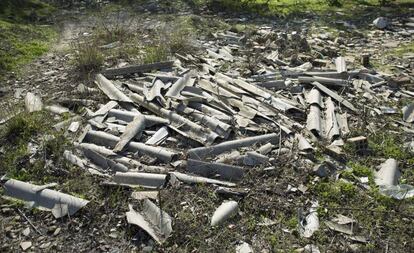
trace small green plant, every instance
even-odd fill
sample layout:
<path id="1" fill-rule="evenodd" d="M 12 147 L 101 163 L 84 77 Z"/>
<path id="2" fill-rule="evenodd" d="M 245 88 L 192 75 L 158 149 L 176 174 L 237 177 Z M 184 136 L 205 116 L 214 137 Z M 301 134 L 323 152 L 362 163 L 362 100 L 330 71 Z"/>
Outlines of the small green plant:
<path id="1" fill-rule="evenodd" d="M 298 220 L 296 216 L 292 217 L 287 221 L 287 226 L 291 229 L 296 229 L 298 225 Z"/>
<path id="2" fill-rule="evenodd" d="M 315 190 L 317 194 L 324 202 L 334 204 L 339 204 L 344 201 L 348 201 L 353 197 L 354 197 L 357 192 L 357 191 L 356 187 L 352 184 L 341 180 L 338 181 L 334 183 L 328 182 L 322 182 L 320 183 L 315 186 Z"/>
<path id="3" fill-rule="evenodd" d="M 359 163 L 354 162 L 350 162 L 349 161 L 348 166 L 352 168 L 352 172 L 355 176 L 360 177 L 367 177 L 371 179 L 373 179 L 373 170 L 368 167 L 363 165 Z"/>
<path id="4" fill-rule="evenodd" d="M 380 135 L 372 136 L 368 139 L 369 141 L 369 147 L 373 150 L 376 155 L 382 156 L 385 158 L 393 158 L 398 160 L 402 160 L 410 158 L 410 156 L 408 152 L 401 144 L 399 137 L 395 135 L 391 134 L 382 134 Z"/>
<path id="5" fill-rule="evenodd" d="M 6 126 L 4 133 L 4 137 L 9 143 L 16 144 L 22 141 L 24 142 L 29 140 L 30 137 L 37 133 L 42 129 L 42 125 L 43 113 L 41 112 L 36 112 L 31 114 L 26 113 L 22 113 L 14 117 L 10 120 Z"/>

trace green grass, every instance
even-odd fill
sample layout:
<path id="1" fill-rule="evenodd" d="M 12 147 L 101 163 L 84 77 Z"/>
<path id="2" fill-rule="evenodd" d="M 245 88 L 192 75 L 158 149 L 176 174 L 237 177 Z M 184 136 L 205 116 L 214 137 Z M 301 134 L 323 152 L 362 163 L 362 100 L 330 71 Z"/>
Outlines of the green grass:
<path id="1" fill-rule="evenodd" d="M 52 6 L 40 0 L 0 0 L 0 16 L 14 21 L 21 22 L 32 22 L 43 21 L 49 19 L 51 15 L 56 9 Z"/>
<path id="2" fill-rule="evenodd" d="M 206 1 L 213 7 L 230 11 L 237 11 L 255 13 L 263 15 L 288 16 L 294 16 L 298 14 L 303 14 L 307 12 L 312 12 L 318 14 L 328 14 L 330 15 L 337 11 L 341 11 L 346 16 L 353 16 L 363 11 L 367 8 L 375 8 L 380 7 L 380 0 L 357 0 L 351 1 L 343 0 L 339 0 L 340 5 L 333 5 L 328 3 L 336 1 L 316 0 L 235 0 L 223 0 L 221 1 Z M 412 0 L 398 0 L 392 2 L 394 7 L 404 12 L 408 11 L 405 5 L 413 4 Z"/>
<path id="3" fill-rule="evenodd" d="M 48 51 L 52 41 L 58 36 L 55 30 L 49 26 L 42 26 L 18 23 L 14 23 L 0 19 L 0 78 L 8 72 L 13 71 L 19 72 L 21 66 L 33 60 Z"/>
<path id="4" fill-rule="evenodd" d="M 13 118 L 4 126 L 0 130 L 0 144 L 5 147 L 4 154 L 0 154 L 0 162 L 1 174 L 5 173 L 10 177 L 21 180 L 37 180 L 41 182 L 47 181 L 45 166 L 45 159 L 37 159 L 31 162 L 30 159 L 30 154 L 28 146 L 32 141 L 37 144 L 34 140 L 45 134 L 51 133 L 52 130 L 50 124 L 50 115 L 45 112 L 37 112 L 29 114 L 27 113 L 22 113 Z M 61 157 L 62 150 L 66 143 L 66 139 L 58 134 L 55 134 L 54 139 L 43 141 L 39 146 L 44 152 L 44 158 L 56 158 Z"/>
<path id="5" fill-rule="evenodd" d="M 394 49 L 390 52 L 387 53 L 400 57 L 407 53 L 414 53 L 414 42 L 409 42 L 409 43 L 401 45 L 400 47 Z"/>
<path id="6" fill-rule="evenodd" d="M 390 134 L 377 134 L 379 135 L 371 136 L 368 140 L 369 146 L 373 151 L 376 156 L 387 158 L 393 158 L 397 160 L 406 160 L 412 158 L 412 156 L 402 145 L 401 140 L 398 136 Z"/>

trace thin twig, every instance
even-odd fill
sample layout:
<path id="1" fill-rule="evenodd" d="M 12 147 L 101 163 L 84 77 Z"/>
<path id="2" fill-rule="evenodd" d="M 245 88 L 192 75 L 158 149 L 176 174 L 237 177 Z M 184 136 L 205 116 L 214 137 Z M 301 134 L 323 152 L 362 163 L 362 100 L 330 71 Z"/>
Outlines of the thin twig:
<path id="1" fill-rule="evenodd" d="M 25 219 L 38 234 L 43 235 L 37 228 L 24 213 L 18 208 L 17 209 L 20 215 L 24 218 L 25 218 Z"/>

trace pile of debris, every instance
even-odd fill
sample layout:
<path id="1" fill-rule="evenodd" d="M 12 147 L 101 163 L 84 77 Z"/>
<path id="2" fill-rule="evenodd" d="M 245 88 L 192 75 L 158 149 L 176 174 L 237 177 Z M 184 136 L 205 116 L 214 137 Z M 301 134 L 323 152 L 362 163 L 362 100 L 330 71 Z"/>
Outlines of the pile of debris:
<path id="1" fill-rule="evenodd" d="M 349 138 L 352 131 L 365 126 L 364 117 L 398 113 L 396 109 L 377 105 L 384 99 L 388 99 L 391 95 L 410 98 L 414 97 L 414 92 L 407 89 L 391 90 L 388 84 L 389 78 L 368 69 L 350 69 L 347 65 L 346 58 L 339 56 L 335 47 L 319 47 L 320 40 L 308 41 L 300 34 L 295 32 L 290 34 L 273 31 L 269 26 L 259 29 L 257 35 L 249 38 L 232 32 L 215 34 L 216 41 L 204 42 L 205 55 L 177 54 L 177 60 L 143 65 L 133 65 L 108 69 L 96 76 L 96 86 L 107 96 L 108 101 L 95 111 L 88 108 L 82 117 L 76 116 L 56 125 L 57 130 L 68 127 L 69 131 L 78 132 L 82 120 L 87 123 L 75 143 L 76 151 L 65 151 L 64 156 L 69 162 L 107 179 L 104 184 L 146 188 L 150 192 L 134 192 L 134 198 L 143 200 L 143 211 L 135 211 L 132 205 L 126 215 L 128 222 L 139 226 L 159 243 L 164 242 L 172 232 L 172 218 L 150 199 L 156 199 L 158 189 L 168 189 L 169 185 L 202 183 L 216 185 L 229 195 L 240 193 L 234 188 L 241 180 L 250 166 L 274 171 L 278 157 L 286 153 L 297 152 L 305 156 L 319 149 L 330 156 L 334 162 L 344 158 L 343 146 L 347 143 L 354 145 L 361 151 L 366 150 L 366 137 Z M 85 205 L 87 201 L 47 190 L 47 186 L 36 186 L 11 179 L 5 183 L 6 194 L 35 203 L 51 210 L 56 217 L 73 213 Z M 377 176 L 383 193 L 399 199 L 414 196 L 413 186 L 405 185 L 397 186 L 397 161 L 385 162 Z M 238 202 L 229 198 L 212 214 L 211 225 L 215 227 L 237 212 Z M 319 225 L 316 212 L 318 205 L 315 201 L 308 215 L 304 215 L 303 236 L 310 237 Z M 394 122 L 413 134 L 414 104 L 403 108 L 403 119 Z M 29 111 L 41 110 L 43 104 L 34 94 L 28 93 L 26 97 L 26 105 Z M 329 168 L 318 166 L 314 172 L 322 177 L 329 173 Z M 57 113 L 68 112 L 60 106 L 55 105 L 45 108 Z M 363 56 L 362 64 L 367 64 L 367 56 Z M 95 93 L 97 88 L 83 87 Z M 316 59 L 314 54 L 325 56 Z M 243 66 L 252 65 L 247 71 Z M 235 68 L 222 68 L 227 65 Z"/>

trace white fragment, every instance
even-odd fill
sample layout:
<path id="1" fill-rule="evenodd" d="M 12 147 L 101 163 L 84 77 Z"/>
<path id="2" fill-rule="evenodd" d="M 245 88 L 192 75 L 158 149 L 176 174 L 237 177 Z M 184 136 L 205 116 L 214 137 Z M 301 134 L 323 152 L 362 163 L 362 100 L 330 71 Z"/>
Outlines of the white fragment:
<path id="1" fill-rule="evenodd" d="M 43 106 L 42 101 L 40 97 L 30 92 L 28 92 L 25 97 L 25 105 L 26 109 L 30 114 L 30 112 L 41 111 Z"/>
<path id="2" fill-rule="evenodd" d="M 392 185 L 396 185 L 398 184 L 398 180 L 400 176 L 401 175 L 399 170 L 398 169 L 398 164 L 396 160 L 394 159 L 387 159 L 382 165 L 381 163 L 380 169 L 375 175 L 375 181 L 377 185 L 384 185 L 388 186 Z"/>
<path id="3" fill-rule="evenodd" d="M 235 201 L 229 201 L 222 203 L 216 210 L 213 215 L 211 221 L 211 226 L 215 226 L 218 225 L 226 220 L 232 216 L 237 212 L 238 207 L 238 203 Z"/>
<path id="4" fill-rule="evenodd" d="M 143 208 L 142 212 L 136 212 L 130 204 L 129 207 L 130 211 L 126 213 L 128 223 L 137 225 L 147 232 L 150 236 L 160 244 L 162 244 L 169 237 L 172 232 L 172 219 L 167 213 L 163 211 L 156 205 L 148 199 L 144 199 Z"/>

